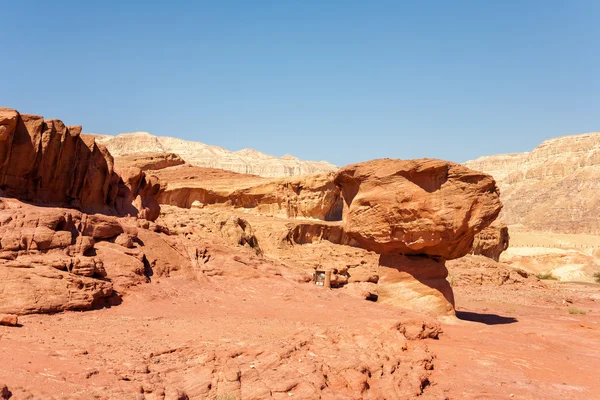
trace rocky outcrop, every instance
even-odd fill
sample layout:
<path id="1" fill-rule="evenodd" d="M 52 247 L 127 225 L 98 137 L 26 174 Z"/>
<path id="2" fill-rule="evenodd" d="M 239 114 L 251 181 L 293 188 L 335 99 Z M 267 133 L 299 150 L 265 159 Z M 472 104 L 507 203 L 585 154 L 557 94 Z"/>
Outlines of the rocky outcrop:
<path id="1" fill-rule="evenodd" d="M 250 149 L 244 149 L 236 152 L 232 152 L 217 146 L 212 146 L 197 142 L 187 141 L 175 138 L 155 136 L 145 132 L 123 133 L 117 136 L 95 135 L 98 142 L 106 146 L 114 156 L 130 155 L 137 153 L 175 153 L 188 163 L 195 166 L 228 170 L 239 173 L 257 175 L 265 177 L 286 177 L 309 174 L 334 172 L 338 167 L 324 161 L 317 162 L 313 161 L 304 161 L 289 155 L 284 156 L 280 158 L 272 156 Z"/>
<path id="2" fill-rule="evenodd" d="M 135 153 L 131 154 L 126 154 L 114 157 L 115 169 L 119 170 L 125 168 L 129 168 L 136 167 L 143 171 L 154 170 L 158 170 L 174 166 L 185 164 L 185 162 L 179 155 L 171 153 Z"/>
<path id="3" fill-rule="evenodd" d="M 508 228 L 505 224 L 495 221 L 494 223 L 478 233 L 475 237 L 471 253 L 475 255 L 481 255 L 492 259 L 495 261 L 499 261 L 501 253 L 508 249 L 510 238 Z"/>
<path id="4" fill-rule="evenodd" d="M 150 197 L 159 189 L 153 182 L 140 175 L 136 186 L 124 181 L 114 172 L 113 158 L 105 147 L 96 144 L 92 136 L 81 135 L 81 126 L 67 126 L 60 120 L 45 120 L 40 116 L 19 113 L 13 109 L 0 108 L 0 186 L 5 195 L 39 203 L 75 207 L 91 213 L 98 212 L 108 214 L 133 215 L 145 218 L 155 218 L 159 211 L 158 206 Z M 124 198 L 138 200 L 136 205 L 124 200 Z"/>
<path id="5" fill-rule="evenodd" d="M 160 211 L 160 206 L 157 197 L 160 190 L 160 184 L 157 177 L 151 175 L 147 175 L 140 169 L 136 167 L 132 167 L 119 170 L 120 177 L 117 195 L 115 199 L 115 205 L 120 215 L 126 215 L 137 216 L 152 221 L 159 217 Z"/>
<path id="6" fill-rule="evenodd" d="M 519 268 L 514 268 L 509 265 L 491 260 L 489 257 L 478 255 L 468 255 L 455 260 L 448 261 L 447 266 L 449 273 L 449 280 L 453 286 L 475 286 L 492 285 L 496 286 L 509 285 L 526 285 L 532 287 L 542 287 L 546 286 L 533 275 Z"/>
<path id="7" fill-rule="evenodd" d="M 488 156 L 464 163 L 470 168 L 490 174 L 496 179 L 501 190 L 501 198 L 505 206 L 500 216 L 500 220 L 509 225 L 519 224 L 523 229 L 548 232 L 600 234 L 600 197 L 598 190 L 600 186 L 600 132 L 568 136 L 547 140 L 528 153 Z"/>
<path id="8" fill-rule="evenodd" d="M 217 204 L 246 209 L 258 214 L 288 218 L 311 218 L 323 220 L 335 220 L 341 218 L 342 202 L 339 190 L 333 182 L 331 173 L 279 179 L 268 179 L 225 171 L 183 165 L 154 172 L 160 180 L 162 185 L 158 198 L 158 203 L 178 206 L 184 208 L 201 208 L 201 206 Z"/>
<path id="9" fill-rule="evenodd" d="M 12 199 L 3 198 L 0 203 L 0 313 L 20 314 L 51 313 L 67 310 L 85 310 L 119 300 L 119 296 L 131 287 L 148 281 L 152 275 L 163 276 L 180 269 L 189 270 L 194 260 L 184 252 L 175 250 L 178 245 L 164 235 L 145 229 L 138 229 L 136 219 L 125 219 L 99 214 L 89 215 L 73 209 L 31 205 Z"/>
<path id="10" fill-rule="evenodd" d="M 462 257 L 471 251 L 475 235 L 493 222 L 502 208 L 494 180 L 488 175 L 478 173 L 458 164 L 433 159 L 411 160 L 398 160 L 382 159 L 344 167 L 336 174 L 334 182 L 341 188 L 344 201 L 343 223 L 345 233 L 361 247 L 380 254 L 379 265 L 378 302 L 427 311 L 436 315 L 453 314 L 454 298 L 447 280 L 446 260 Z"/>

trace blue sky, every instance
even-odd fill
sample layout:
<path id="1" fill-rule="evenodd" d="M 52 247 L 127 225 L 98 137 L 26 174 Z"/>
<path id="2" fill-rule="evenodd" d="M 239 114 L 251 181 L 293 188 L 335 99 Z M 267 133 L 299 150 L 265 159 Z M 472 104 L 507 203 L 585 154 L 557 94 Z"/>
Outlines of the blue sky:
<path id="1" fill-rule="evenodd" d="M 528 151 L 547 138 L 600 130 L 600 1 L 542 1 L 285 1 L 54 1 L 0 0 L 2 49 L 0 105 L 84 126 L 84 132 L 114 134 L 130 131 L 144 131 L 198 141 L 236 150 L 248 147 L 279 156 L 289 153 L 304 159 L 327 160 L 339 165 L 380 157 L 407 158 L 434 157 L 461 162 L 487 154 Z"/>

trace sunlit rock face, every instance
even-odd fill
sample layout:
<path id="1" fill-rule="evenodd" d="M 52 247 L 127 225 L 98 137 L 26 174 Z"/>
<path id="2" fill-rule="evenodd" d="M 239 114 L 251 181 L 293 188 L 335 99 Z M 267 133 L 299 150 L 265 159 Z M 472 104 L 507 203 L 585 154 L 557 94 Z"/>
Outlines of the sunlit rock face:
<path id="1" fill-rule="evenodd" d="M 446 280 L 445 260 L 459 258 L 471 252 L 475 235 L 493 222 L 502 208 L 497 187 L 492 177 L 457 164 L 434 159 L 406 160 L 381 159 L 343 167 L 336 175 L 334 181 L 341 189 L 344 202 L 343 220 L 345 234 L 363 248 L 381 254 L 379 266 L 379 285 L 380 301 L 425 311 L 438 315 L 454 313 L 454 301 L 451 288 Z"/>
<path id="2" fill-rule="evenodd" d="M 115 157 L 127 154 L 146 153 L 173 153 L 178 155 L 189 164 L 200 167 L 222 169 L 244 174 L 251 174 L 266 177 L 283 177 L 319 173 L 326 173 L 336 171 L 337 167 L 325 161 L 305 161 L 289 155 L 281 157 L 276 157 L 251 149 L 244 149 L 233 152 L 220 147 L 207 145 L 203 143 L 183 140 L 171 137 L 159 137 L 146 132 L 123 133 L 117 136 L 95 135 L 98 142 L 106 146 Z"/>
<path id="3" fill-rule="evenodd" d="M 490 174 L 495 178 L 501 191 L 501 197 L 505 206 L 499 218 L 508 225 L 519 225 L 521 229 L 560 233 L 569 233 L 600 234 L 600 196 L 600 132 L 566 136 L 545 141 L 532 151 L 526 153 L 504 154 L 482 157 L 464 164 L 470 168 Z"/>
<path id="4" fill-rule="evenodd" d="M 58 119 L 46 120 L 40 116 L 20 113 L 12 109 L 0 108 L 0 187 L 6 195 L 38 203 L 76 207 L 88 212 L 96 212 L 119 215 L 131 215 L 149 219 L 157 219 L 159 212 L 159 205 L 153 200 L 159 189 L 158 183 L 140 171 L 131 172 L 124 178 L 115 172 L 113 158 L 105 147 L 97 145 L 93 137 L 81 134 L 82 126 L 67 126 Z"/>

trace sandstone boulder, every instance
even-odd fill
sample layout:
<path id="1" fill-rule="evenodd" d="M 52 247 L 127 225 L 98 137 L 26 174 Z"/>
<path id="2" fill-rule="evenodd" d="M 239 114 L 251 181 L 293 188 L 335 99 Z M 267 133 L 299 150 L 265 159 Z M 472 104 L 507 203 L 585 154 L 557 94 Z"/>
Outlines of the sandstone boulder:
<path id="1" fill-rule="evenodd" d="M 18 316 L 13 314 L 3 314 L 5 315 L 0 315 L 0 325 L 7 326 L 13 326 L 13 327 L 18 325 Z"/>
<path id="2" fill-rule="evenodd" d="M 473 171 L 461 165 L 434 159 L 408 160 L 381 159 L 344 167 L 335 175 L 335 183 L 341 188 L 345 204 L 344 216 L 345 232 L 363 247 L 381 254 L 427 255 L 451 259 L 461 257 L 470 252 L 475 235 L 493 222 L 502 208 L 497 187 L 491 176 Z"/>
<path id="3" fill-rule="evenodd" d="M 495 286 L 510 285 L 524 285 L 530 287 L 545 287 L 545 284 L 533 275 L 523 270 L 511 267 L 510 265 L 494 261 L 487 257 L 479 255 L 468 255 L 459 259 L 448 261 L 447 266 L 450 275 L 449 279 L 452 283 L 452 286 L 476 286 L 491 285 Z"/>
<path id="4" fill-rule="evenodd" d="M 90 310 L 99 300 L 112 296 L 112 283 L 88 277 L 80 276 L 57 269 L 47 264 L 43 257 L 29 259 L 5 262 L 0 264 L 0 312 L 18 314 L 43 313 L 53 313 L 68 310 Z"/>
<path id="5" fill-rule="evenodd" d="M 509 247 L 509 235 L 508 228 L 505 224 L 495 221 L 494 223 L 477 234 L 475 237 L 473 245 L 472 254 L 477 255 L 481 255 L 492 259 L 499 262 L 500 255 Z"/>

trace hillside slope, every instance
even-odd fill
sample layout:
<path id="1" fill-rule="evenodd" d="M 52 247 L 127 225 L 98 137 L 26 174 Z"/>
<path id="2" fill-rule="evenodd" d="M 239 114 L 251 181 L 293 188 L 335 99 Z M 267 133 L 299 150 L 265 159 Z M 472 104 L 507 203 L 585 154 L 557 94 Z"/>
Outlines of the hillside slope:
<path id="1" fill-rule="evenodd" d="M 106 146 L 113 156 L 136 153 L 174 153 L 178 155 L 188 163 L 195 166 L 228 170 L 240 173 L 257 175 L 265 177 L 282 177 L 316 173 L 331 172 L 337 170 L 336 166 L 324 161 L 304 161 L 289 155 L 278 158 L 252 149 L 244 149 L 233 152 L 217 146 L 208 145 L 198 142 L 188 141 L 171 137 L 164 137 L 156 136 L 146 132 L 135 132 L 133 133 L 124 133 L 116 136 L 100 135 L 95 135 L 97 142 Z"/>
<path id="2" fill-rule="evenodd" d="M 491 174 L 496 180 L 501 190 L 501 196 L 504 206 L 500 219 L 510 225 L 520 225 L 527 230 L 563 233 L 571 233 L 600 234 L 600 157 L 600 131 L 586 134 L 566 136 L 547 140 L 528 153 L 505 154 L 483 157 L 464 163 L 470 168 Z"/>

